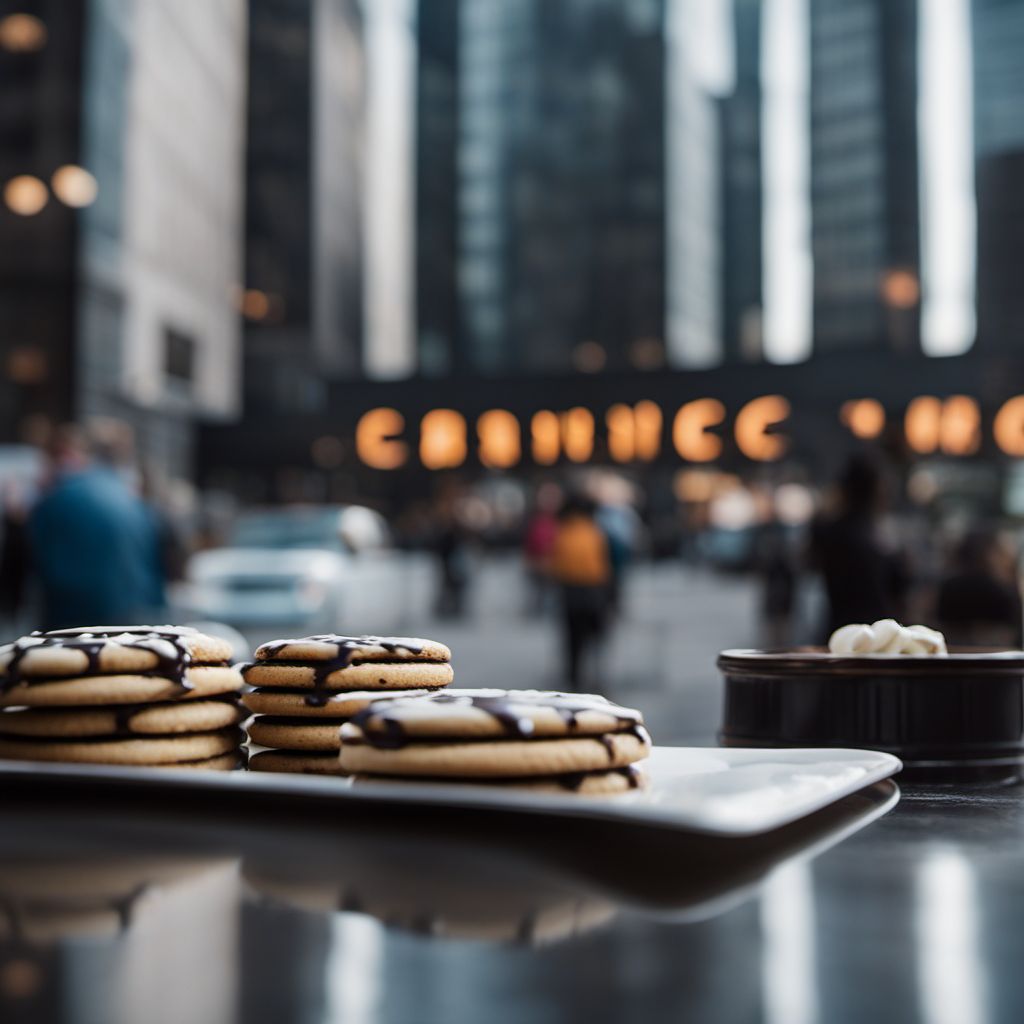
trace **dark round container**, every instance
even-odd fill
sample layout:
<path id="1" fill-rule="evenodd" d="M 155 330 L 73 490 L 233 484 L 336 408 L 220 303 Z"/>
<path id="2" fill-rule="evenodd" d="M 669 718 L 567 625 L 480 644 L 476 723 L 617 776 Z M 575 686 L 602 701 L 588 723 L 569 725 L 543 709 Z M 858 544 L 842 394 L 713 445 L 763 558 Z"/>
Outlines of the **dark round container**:
<path id="1" fill-rule="evenodd" d="M 859 747 L 887 751 L 901 758 L 907 767 L 939 770 L 970 766 L 994 768 L 1019 765 L 1024 754 L 1024 651 L 1007 651 L 954 649 L 948 656 L 837 656 L 819 648 L 796 648 L 784 651 L 726 650 L 717 659 L 725 684 L 723 723 L 719 739 L 727 746 Z"/>

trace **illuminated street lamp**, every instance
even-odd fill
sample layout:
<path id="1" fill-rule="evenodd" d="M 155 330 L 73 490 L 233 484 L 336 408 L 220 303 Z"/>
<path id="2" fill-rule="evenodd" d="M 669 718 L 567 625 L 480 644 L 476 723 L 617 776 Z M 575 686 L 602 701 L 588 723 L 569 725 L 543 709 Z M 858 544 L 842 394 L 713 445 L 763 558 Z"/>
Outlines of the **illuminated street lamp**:
<path id="1" fill-rule="evenodd" d="M 0 48 L 13 53 L 29 53 L 39 51 L 45 46 L 48 36 L 46 27 L 40 19 L 32 15 L 20 12 L 11 14 L 0 20 Z"/>
<path id="2" fill-rule="evenodd" d="M 892 348 L 901 351 L 908 351 L 914 346 L 914 313 L 917 309 L 920 299 L 920 283 L 916 274 L 911 270 L 904 268 L 891 268 L 882 277 L 880 288 L 886 311 L 887 332 Z"/>
<path id="3" fill-rule="evenodd" d="M 72 208 L 83 208 L 92 204 L 98 195 L 98 183 L 95 177 L 85 168 L 69 163 L 57 169 L 51 177 L 51 185 L 54 193 L 61 202 Z"/>
<path id="4" fill-rule="evenodd" d="M 241 313 L 249 320 L 258 321 L 266 318 L 270 310 L 270 303 L 268 295 L 259 289 L 250 288 L 243 291 L 241 299 Z"/>
<path id="5" fill-rule="evenodd" d="M 882 283 L 882 296 L 887 306 L 893 309 L 904 310 L 912 309 L 917 305 L 920 295 L 920 285 L 917 277 L 912 271 L 904 269 L 891 269 L 884 275 Z"/>
<path id="6" fill-rule="evenodd" d="M 11 211 L 21 216 L 32 216 L 37 214 L 46 206 L 49 194 L 45 183 L 35 176 L 26 174 L 17 176 L 9 180 L 4 187 L 3 193 L 4 201 Z"/>
<path id="7" fill-rule="evenodd" d="M 607 359 L 605 349 L 595 341 L 585 341 L 576 346 L 572 354 L 573 364 L 578 371 L 585 373 L 599 373 L 604 367 Z"/>

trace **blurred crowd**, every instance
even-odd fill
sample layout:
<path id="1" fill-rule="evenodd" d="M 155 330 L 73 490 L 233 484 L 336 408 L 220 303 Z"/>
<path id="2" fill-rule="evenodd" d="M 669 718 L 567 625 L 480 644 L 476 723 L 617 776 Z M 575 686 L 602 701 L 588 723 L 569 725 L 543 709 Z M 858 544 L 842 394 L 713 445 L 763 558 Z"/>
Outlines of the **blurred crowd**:
<path id="1" fill-rule="evenodd" d="M 438 576 L 434 612 L 441 619 L 475 615 L 474 584 L 481 550 L 521 550 L 524 618 L 556 625 L 561 634 L 566 686 L 591 685 L 608 637 L 630 614 L 628 581 L 633 564 L 654 559 L 747 576 L 759 587 L 759 642 L 767 648 L 822 643 L 838 625 L 887 617 L 941 628 L 952 645 L 1015 647 L 1022 644 L 1020 552 L 1016 537 L 1003 520 L 986 521 L 972 508 L 953 518 L 930 515 L 923 488 L 891 465 L 863 453 L 850 459 L 835 480 L 813 484 L 782 475 L 748 481 L 707 467 L 679 470 L 669 484 L 649 477 L 643 483 L 618 470 L 589 468 L 524 480 L 493 475 L 474 482 L 439 476 L 433 496 L 403 503 L 388 525 L 379 513 L 361 510 L 375 537 L 390 533 L 393 550 L 433 551 Z M 129 428 L 112 420 L 89 427 L 64 426 L 45 437 L 32 475 L 1 473 L 0 614 L 6 635 L 25 629 L 167 620 L 180 610 L 167 595 L 186 572 L 187 555 L 210 544 L 194 514 L 186 527 L 156 476 L 139 468 Z M 331 526 L 330 509 L 287 523 L 300 506 L 272 510 L 235 509 L 236 546 L 330 547 L 334 543 L 354 561 L 368 548 Z M 218 619 L 224 620 L 264 582 L 240 580 L 249 556 L 243 553 L 227 567 Z M 323 589 L 324 554 L 308 579 L 296 579 L 295 592 L 306 595 Z M 349 608 L 364 609 L 373 575 L 356 585 Z M 320 629 L 344 627 L 326 600 Z M 355 580 L 352 560 L 337 572 Z M 236 575 L 247 589 L 231 596 Z M 326 515 L 323 532 L 310 531 Z"/>
<path id="2" fill-rule="evenodd" d="M 764 620 L 775 641 L 787 643 L 796 627 L 798 583 L 801 573 L 817 573 L 824 590 L 824 610 L 818 621 L 815 639 L 820 642 L 841 625 L 890 617 L 906 622 L 923 622 L 944 632 L 950 645 L 1021 647 L 1022 617 L 1019 546 L 1010 530 L 969 517 L 952 530 L 930 529 L 927 519 L 904 510 L 901 516 L 893 499 L 895 489 L 883 464 L 868 456 L 851 457 L 835 485 L 824 494 L 822 508 L 797 546 L 776 537 L 765 542 L 762 565 Z"/>
<path id="3" fill-rule="evenodd" d="M 564 677 L 569 687 L 577 690 L 583 681 L 585 661 L 599 650 L 620 610 L 623 578 L 631 561 L 643 550 L 644 526 L 636 504 L 637 490 L 625 480 L 599 471 L 567 485 L 550 479 L 537 485 L 530 510 L 519 521 L 526 579 L 524 617 L 558 620 L 564 637 Z M 436 608 L 438 615 L 457 617 L 465 613 L 472 572 L 473 550 L 479 543 L 479 535 L 471 528 L 473 500 L 458 490 L 448 493 L 439 508 L 434 544 L 439 562 L 439 587 Z"/>
<path id="4" fill-rule="evenodd" d="M 757 580 L 760 643 L 767 648 L 824 643 L 837 626 L 889 617 L 932 625 L 945 633 L 951 645 L 1017 647 L 1022 645 L 1020 550 L 1013 530 L 998 521 L 986 522 L 973 513 L 935 520 L 921 504 L 907 500 L 894 467 L 862 454 L 850 459 L 836 479 L 816 488 L 788 480 L 746 483 L 731 475 L 707 473 L 681 481 L 673 515 L 659 517 L 658 508 L 634 483 L 607 471 L 591 471 L 565 479 L 538 482 L 516 532 L 521 544 L 526 596 L 524 615 L 557 621 L 562 634 L 565 679 L 572 688 L 592 683 L 600 656 L 613 630 L 629 613 L 624 583 L 633 562 L 665 558 L 700 569 L 743 574 Z M 440 568 L 437 613 L 457 617 L 471 608 L 474 556 L 489 523 L 475 503 L 480 499 L 469 490 L 445 497 L 434 537 Z"/>
<path id="5" fill-rule="evenodd" d="M 41 444 L 41 461 L 34 476 L 11 477 L 3 481 L 2 534 L 0 538 L 0 616 L 12 631 L 19 628 L 58 628 L 86 624 L 129 624 L 164 620 L 167 611 L 166 584 L 181 573 L 183 547 L 162 502 L 155 493 L 153 479 L 134 463 L 131 434 L 122 424 L 112 421 L 97 424 L 91 431 L 70 424 L 54 428 Z"/>
<path id="6" fill-rule="evenodd" d="M 830 633 L 841 625 L 890 617 L 906 622 L 922 622 L 944 631 L 950 646 L 1021 647 L 1024 635 L 1020 580 L 1020 547 L 1011 528 L 967 514 L 952 524 L 931 522 L 919 506 L 900 500 L 892 469 L 871 455 L 854 455 L 839 476 L 816 492 L 788 483 L 749 491 L 743 484 L 726 492 L 725 514 L 681 505 L 674 554 L 691 562 L 714 563 L 714 553 L 739 547 L 747 553 L 733 563 L 759 580 L 759 641 L 768 648 L 825 643 Z M 587 658 L 596 655 L 623 610 L 623 580 L 636 557 L 651 554 L 650 514 L 641 517 L 628 492 L 576 491 L 564 495 L 555 484 L 540 485 L 524 530 L 523 559 L 531 596 L 530 613 L 558 610 L 564 639 L 565 677 L 574 688 L 580 685 Z M 740 529 L 731 517 L 741 502 L 762 513 Z"/>

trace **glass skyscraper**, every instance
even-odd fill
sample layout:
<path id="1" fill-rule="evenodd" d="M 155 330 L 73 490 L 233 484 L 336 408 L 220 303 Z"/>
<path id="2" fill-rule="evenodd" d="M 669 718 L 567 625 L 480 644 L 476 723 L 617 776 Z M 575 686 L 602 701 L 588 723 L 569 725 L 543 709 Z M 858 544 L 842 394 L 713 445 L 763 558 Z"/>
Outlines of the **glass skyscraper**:
<path id="1" fill-rule="evenodd" d="M 638 343 L 646 353 L 664 346 L 665 270 L 665 63 L 664 6 L 661 0 L 580 0 L 504 2 L 500 0 L 421 0 L 419 9 L 420 77 L 419 120 L 420 354 L 427 373 L 594 370 L 629 366 Z M 448 281 L 442 262 L 455 250 L 455 277 Z M 447 286 L 455 301 L 439 298 L 435 290 Z M 439 248 L 426 252 L 424 239 L 437 239 Z M 443 198 L 446 183 L 451 185 L 452 206 Z M 454 161 L 443 148 L 454 143 Z"/>
<path id="2" fill-rule="evenodd" d="M 1024 247 L 1024 123 L 1024 3 L 1001 0 L 973 0 L 973 45 L 975 173 L 977 194 L 978 255 L 977 268 L 978 342 L 986 349 L 1018 347 L 1024 337 L 1024 294 L 1021 287 Z"/>
<path id="3" fill-rule="evenodd" d="M 763 356 L 763 283 L 762 279 L 763 209 L 761 142 L 761 0 L 733 0 L 733 20 L 735 83 L 732 93 L 722 100 L 721 170 L 723 193 L 722 243 L 723 247 L 722 285 L 723 307 L 722 329 L 726 358 L 744 361 L 759 361 Z"/>
<path id="4" fill-rule="evenodd" d="M 420 371 L 428 377 L 463 371 L 468 367 L 461 343 L 457 278 L 458 254 L 458 202 L 457 189 L 459 112 L 458 77 L 459 32 L 459 0 L 429 0 L 429 7 L 421 6 L 418 22 L 418 51 L 416 113 L 416 291 L 417 343 Z"/>
<path id="5" fill-rule="evenodd" d="M 819 353 L 842 349 L 882 347 L 911 351 L 919 347 L 919 301 L 920 279 L 917 132 L 917 53 L 916 0 L 814 0 L 810 5 L 810 116 L 814 350 Z"/>
<path id="6" fill-rule="evenodd" d="M 362 181 L 363 171 L 364 69 L 361 8 L 355 0 L 252 0 L 250 17 L 245 290 L 247 407 L 302 412 L 321 408 L 325 400 L 323 373 L 360 374 L 363 337 Z"/>

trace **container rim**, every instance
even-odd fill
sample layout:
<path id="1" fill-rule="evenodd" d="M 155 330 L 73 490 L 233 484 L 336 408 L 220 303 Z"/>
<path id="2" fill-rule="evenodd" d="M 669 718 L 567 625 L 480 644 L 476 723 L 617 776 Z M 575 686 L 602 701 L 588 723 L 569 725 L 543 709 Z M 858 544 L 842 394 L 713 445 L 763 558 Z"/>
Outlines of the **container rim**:
<path id="1" fill-rule="evenodd" d="M 952 648 L 948 655 L 895 655 L 889 654 L 835 655 L 823 647 L 806 646 L 783 649 L 739 648 L 722 650 L 717 660 L 718 667 L 724 671 L 780 673 L 834 673 L 864 675 L 891 674 L 921 676 L 956 673 L 985 674 L 1024 673 L 1024 650 L 1011 650 L 996 648 Z"/>

